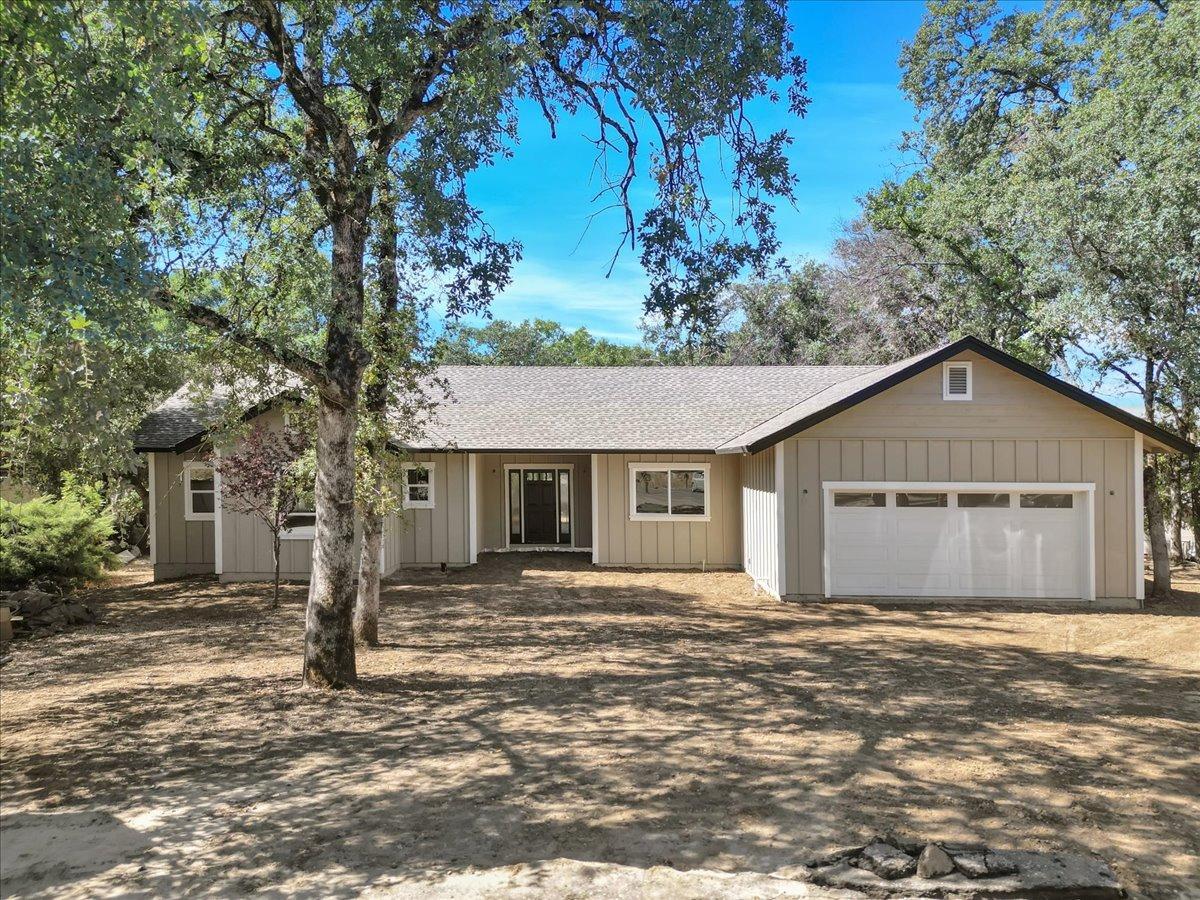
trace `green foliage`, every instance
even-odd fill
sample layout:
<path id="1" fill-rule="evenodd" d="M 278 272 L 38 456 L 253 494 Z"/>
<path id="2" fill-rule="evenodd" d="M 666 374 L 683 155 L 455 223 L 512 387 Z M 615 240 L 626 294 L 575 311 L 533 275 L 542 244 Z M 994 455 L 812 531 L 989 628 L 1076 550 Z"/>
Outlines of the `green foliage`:
<path id="1" fill-rule="evenodd" d="M 893 339 L 897 320 L 870 294 L 863 294 L 858 283 L 839 266 L 809 260 L 772 276 L 734 285 L 722 295 L 722 317 L 713 327 L 703 330 L 673 329 L 650 323 L 645 329 L 646 338 L 663 360 L 676 364 L 747 365 L 839 365 L 886 362 L 909 354 Z"/>
<path id="2" fill-rule="evenodd" d="M 1104 378 L 1141 396 L 1147 416 L 1195 422 L 1195 397 L 1187 394 L 1200 358 L 1200 166 L 1200 5 L 1194 3 L 1066 2 L 1012 12 L 994 3 L 947 0 L 931 4 L 921 28 L 902 56 L 903 87 L 919 108 L 921 125 L 907 143 L 923 164 L 905 182 L 885 184 L 867 199 L 869 225 L 895 236 L 919 263 L 899 273 L 925 286 L 912 295 L 939 307 L 939 317 L 959 331 L 978 334 L 1047 367 L 1052 363 L 1081 378 Z"/>
<path id="3" fill-rule="evenodd" d="M 0 584 L 11 587 L 32 583 L 52 583 L 64 586 L 97 576 L 106 568 L 116 564 L 109 545 L 114 529 L 112 517 L 104 508 L 104 502 L 96 485 L 70 481 L 59 499 L 40 497 L 21 504 L 0 499 Z"/>
<path id="4" fill-rule="evenodd" d="M 584 327 L 569 333 L 558 323 L 543 318 L 513 323 L 501 320 L 493 321 L 484 326 L 460 326 L 452 330 L 439 349 L 440 361 L 449 365 L 499 365 L 614 366 L 650 364 L 656 362 L 656 353 L 642 345 L 625 345 L 594 336 Z"/>
<path id="5" fill-rule="evenodd" d="M 133 4 L 110 4 L 113 28 L 97 32 L 91 47 L 80 46 L 76 37 L 87 22 L 94 28 L 99 11 L 85 12 L 79 4 L 14 1 L 0 5 L 0 184 L 0 348 L 0 469 L 45 490 L 57 490 L 59 474 L 69 469 L 95 477 L 135 471 L 130 435 L 147 407 L 184 381 L 181 333 L 165 314 L 151 314 L 146 306 L 146 248 L 137 226 L 149 216 L 170 173 L 150 161 L 149 146 L 137 137 L 148 116 L 154 116 L 165 133 L 175 118 L 170 91 L 149 98 L 142 89 L 169 67 L 175 20 L 186 18 L 180 4 L 152 4 L 145 41 L 131 37 Z"/>

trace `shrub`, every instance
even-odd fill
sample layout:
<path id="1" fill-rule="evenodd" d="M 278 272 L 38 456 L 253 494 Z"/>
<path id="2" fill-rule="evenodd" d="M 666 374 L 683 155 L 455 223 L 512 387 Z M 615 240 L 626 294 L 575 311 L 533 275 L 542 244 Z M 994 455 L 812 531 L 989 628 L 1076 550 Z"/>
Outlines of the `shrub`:
<path id="1" fill-rule="evenodd" d="M 65 586 L 77 581 L 97 576 L 106 567 L 111 567 L 116 561 L 109 547 L 114 525 L 111 515 L 104 511 L 98 492 L 86 486 L 70 484 L 64 487 L 62 498 L 55 500 L 44 496 L 21 504 L 0 499 L 0 583 L 7 587 L 18 587 L 33 582 L 50 582 Z"/>

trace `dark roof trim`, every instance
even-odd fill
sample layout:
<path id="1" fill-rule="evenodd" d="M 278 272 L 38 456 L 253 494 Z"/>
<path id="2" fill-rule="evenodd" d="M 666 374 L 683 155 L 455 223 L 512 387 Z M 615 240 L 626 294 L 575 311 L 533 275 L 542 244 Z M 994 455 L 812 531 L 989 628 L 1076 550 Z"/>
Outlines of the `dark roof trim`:
<path id="1" fill-rule="evenodd" d="M 195 433 L 169 446 L 134 446 L 134 452 L 164 452 L 183 453 L 195 449 L 208 441 L 210 429 L 202 428 Z M 271 410 L 282 402 L 287 400 L 300 401 L 300 396 L 290 391 L 285 391 L 251 405 L 241 416 L 240 420 L 244 422 L 248 421 Z"/>
<path id="2" fill-rule="evenodd" d="M 1096 397 L 1091 394 L 1022 361 L 974 337 L 966 337 L 951 343 L 926 357 L 803 419 L 785 426 L 768 437 L 757 440 L 742 448 L 731 448 L 732 452 L 756 453 L 805 430 L 893 387 L 920 373 L 965 351 L 972 351 L 1063 396 L 1078 402 L 1183 453 L 1194 454 L 1199 448 L 1177 435 Z"/>

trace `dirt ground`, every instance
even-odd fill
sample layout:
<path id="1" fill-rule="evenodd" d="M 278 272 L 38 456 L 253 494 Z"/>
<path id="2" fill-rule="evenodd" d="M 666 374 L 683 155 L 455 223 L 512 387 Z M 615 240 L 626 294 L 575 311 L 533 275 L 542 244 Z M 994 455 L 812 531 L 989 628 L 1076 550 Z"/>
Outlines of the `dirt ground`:
<path id="1" fill-rule="evenodd" d="M 105 624 L 15 645 L 15 659 L 0 671 L 0 795 L 3 811 L 3 896 L 286 894 L 420 896 L 423 890 L 533 885 L 561 859 L 626 871 L 715 870 L 761 878 L 818 851 L 890 830 L 912 838 L 971 839 L 1003 847 L 1087 851 L 1107 858 L 1136 897 L 1200 897 L 1200 579 L 1192 573 L 1173 602 L 1122 613 L 782 604 L 754 591 L 744 574 L 597 570 L 568 555 L 513 554 L 487 558 L 474 571 L 412 574 L 384 588 L 381 649 L 359 653 L 360 689 L 330 696 L 298 688 L 305 587 L 290 586 L 280 611 L 268 609 L 269 588 L 191 580 L 151 585 L 142 566 L 126 570 L 93 595 Z M 606 893 L 599 881 L 578 894 Z"/>

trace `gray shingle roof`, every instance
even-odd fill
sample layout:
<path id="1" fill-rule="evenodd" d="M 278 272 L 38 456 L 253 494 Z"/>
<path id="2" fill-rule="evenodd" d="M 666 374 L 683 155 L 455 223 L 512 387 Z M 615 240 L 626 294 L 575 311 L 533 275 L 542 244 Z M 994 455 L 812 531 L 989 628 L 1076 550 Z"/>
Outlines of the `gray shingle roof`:
<path id="1" fill-rule="evenodd" d="M 943 348 L 936 348 L 891 364 L 861 369 L 852 377 L 841 380 L 810 396 L 728 440 L 718 448 L 718 452 L 744 452 L 757 443 L 768 440 L 779 432 L 832 408 L 837 404 L 873 387 L 890 377 L 911 368 L 918 368 L 929 358 L 940 352 Z"/>
<path id="2" fill-rule="evenodd" d="M 975 339 L 965 338 L 886 366 L 661 367 L 525 367 L 447 366 L 439 370 L 452 395 L 438 407 L 424 439 L 410 444 L 412 450 L 457 449 L 463 451 L 652 452 L 681 451 L 756 452 L 966 349 L 977 353 L 1142 432 L 1166 446 L 1193 453 L 1192 444 Z M 222 402 L 219 396 L 198 407 L 191 388 L 185 386 L 145 419 L 134 438 L 136 450 L 177 450 L 198 440 Z"/>
<path id="3" fill-rule="evenodd" d="M 873 368 L 856 366 L 748 367 L 500 367 L 448 366 L 438 372 L 448 382 L 452 399 L 439 407 L 421 449 L 452 445 L 464 450 L 551 450 L 568 451 L 633 450 L 644 451 L 709 450 L 804 398 Z"/>
<path id="4" fill-rule="evenodd" d="M 865 366 L 679 367 L 536 367 L 446 366 L 438 371 L 450 389 L 450 397 L 439 405 L 422 441 L 412 443 L 412 449 L 591 451 L 610 450 L 652 451 L 710 451 L 755 425 L 834 385 L 875 368 Z M 171 450 L 200 438 L 220 401 L 215 399 L 201 409 L 193 403 L 193 392 L 187 385 L 145 418 L 135 436 L 135 446 L 142 451 Z"/>
<path id="5" fill-rule="evenodd" d="M 197 401 L 191 385 L 184 385 L 143 419 L 133 437 L 135 451 L 150 452 L 161 450 L 171 450 L 203 434 L 208 420 L 220 410 L 221 398 L 218 394 L 206 403 Z"/>

